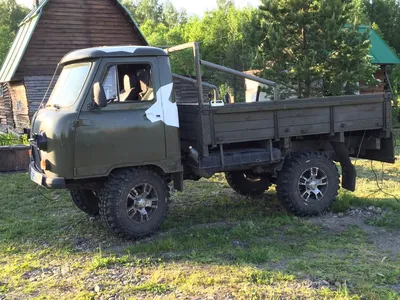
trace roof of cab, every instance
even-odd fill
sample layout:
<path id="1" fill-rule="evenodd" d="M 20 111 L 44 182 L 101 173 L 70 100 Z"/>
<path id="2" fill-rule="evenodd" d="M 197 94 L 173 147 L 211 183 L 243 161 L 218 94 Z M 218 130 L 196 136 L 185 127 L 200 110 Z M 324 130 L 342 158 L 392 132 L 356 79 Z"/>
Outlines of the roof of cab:
<path id="1" fill-rule="evenodd" d="M 159 48 L 144 46 L 112 46 L 110 47 L 100 47 L 88 48 L 74 51 L 67 54 L 61 59 L 60 64 L 64 65 L 75 61 L 91 59 L 95 58 L 112 57 L 117 57 L 138 56 L 136 57 L 145 56 L 167 56 L 167 53 L 163 50 Z"/>

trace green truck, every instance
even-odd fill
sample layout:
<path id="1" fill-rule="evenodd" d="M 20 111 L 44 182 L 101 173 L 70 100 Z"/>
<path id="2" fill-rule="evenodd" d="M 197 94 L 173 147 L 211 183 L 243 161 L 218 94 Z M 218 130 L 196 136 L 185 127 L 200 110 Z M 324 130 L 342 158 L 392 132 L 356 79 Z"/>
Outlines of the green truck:
<path id="1" fill-rule="evenodd" d="M 141 238 L 156 231 L 167 216 L 170 187 L 182 192 L 185 180 L 197 180 L 210 177 L 217 173 L 225 173 L 227 181 L 236 192 L 250 197 L 263 194 L 273 184 L 277 184 L 277 195 L 283 206 L 290 212 L 300 216 L 318 215 L 328 209 L 335 199 L 339 190 L 340 176 L 335 161 L 341 164 L 343 188 L 354 191 L 356 184 L 356 172 L 350 157 L 395 163 L 392 129 L 392 112 L 390 95 L 379 94 L 288 100 L 279 100 L 279 87 L 276 83 L 201 60 L 197 43 L 191 43 L 164 50 L 158 48 L 129 46 L 92 48 L 71 52 L 61 60 L 59 66 L 63 68 L 51 95 L 34 117 L 30 131 L 31 154 L 30 177 L 36 183 L 50 189 L 68 189 L 75 204 L 83 211 L 93 216 L 101 215 L 112 233 L 122 238 Z M 244 77 L 272 87 L 275 92 L 274 101 L 230 104 L 219 101 L 218 90 L 209 100 L 202 88 L 214 86 L 202 82 L 201 66 Z M 169 54 L 187 48 L 193 48 L 196 79 L 185 79 L 195 82 L 194 88 L 197 101 L 186 101 L 183 97 L 176 103 Z"/>

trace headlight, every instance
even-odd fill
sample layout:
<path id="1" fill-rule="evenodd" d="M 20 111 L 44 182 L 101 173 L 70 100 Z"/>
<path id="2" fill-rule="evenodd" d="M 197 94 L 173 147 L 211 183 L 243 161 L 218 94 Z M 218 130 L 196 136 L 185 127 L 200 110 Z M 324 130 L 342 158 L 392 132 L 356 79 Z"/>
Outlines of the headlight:
<path id="1" fill-rule="evenodd" d="M 38 148 L 43 151 L 47 151 L 48 144 L 47 139 L 46 133 L 42 132 L 40 134 L 36 134 L 34 135 L 34 139 L 36 143 Z"/>

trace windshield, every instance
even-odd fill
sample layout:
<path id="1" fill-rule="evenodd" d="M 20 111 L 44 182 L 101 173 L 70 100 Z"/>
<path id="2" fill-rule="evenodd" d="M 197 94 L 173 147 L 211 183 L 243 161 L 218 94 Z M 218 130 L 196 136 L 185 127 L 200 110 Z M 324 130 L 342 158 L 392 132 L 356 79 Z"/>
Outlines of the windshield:
<path id="1" fill-rule="evenodd" d="M 69 65 L 65 66 L 59 77 L 54 89 L 46 106 L 47 107 L 51 106 L 56 107 L 68 107 L 72 105 L 76 102 L 79 95 L 85 82 L 91 67 L 91 63 L 89 62 L 87 63 L 82 63 Z"/>

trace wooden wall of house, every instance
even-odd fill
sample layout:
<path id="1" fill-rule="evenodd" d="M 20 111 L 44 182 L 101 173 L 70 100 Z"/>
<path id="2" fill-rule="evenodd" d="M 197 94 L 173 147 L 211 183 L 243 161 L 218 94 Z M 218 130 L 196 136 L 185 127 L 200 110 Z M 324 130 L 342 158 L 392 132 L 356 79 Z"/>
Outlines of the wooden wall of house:
<path id="1" fill-rule="evenodd" d="M 8 127 L 6 126 L 13 128 L 14 126 L 12 107 L 11 98 L 9 89 L 9 85 L 6 83 L 0 83 L 0 88 L 2 91 L 2 93 L 0 93 L 0 125 L 3 126 Z"/>
<path id="2" fill-rule="evenodd" d="M 376 84 L 372 85 L 366 85 L 362 83 L 360 85 L 360 94 L 380 93 L 384 93 L 385 89 L 386 82 L 385 73 L 385 65 L 381 65 L 374 75 L 374 78 L 380 82 Z"/>
<path id="3" fill-rule="evenodd" d="M 28 115 L 31 120 L 33 116 L 38 109 L 46 94 L 45 101 L 47 101 L 50 96 L 53 89 L 58 78 L 58 76 L 55 77 L 50 88 L 49 87 L 52 78 L 49 74 L 48 76 L 30 76 L 24 77 L 24 83 L 27 97 L 28 101 L 28 110 L 29 108 Z M 47 95 L 46 93 L 47 90 Z"/>
<path id="4" fill-rule="evenodd" d="M 29 44 L 15 76 L 15 79 L 20 79 L 24 76 L 52 75 L 59 60 L 67 53 L 74 50 L 83 48 L 99 46 L 128 45 L 145 45 L 145 42 L 125 11 L 115 0 L 51 0 L 44 6 L 42 15 Z"/>
<path id="5" fill-rule="evenodd" d="M 29 127 L 30 123 L 29 115 L 29 111 L 25 87 L 23 81 L 16 81 L 9 84 L 9 89 L 11 97 L 14 122 L 16 129 L 21 130 L 25 128 Z"/>

